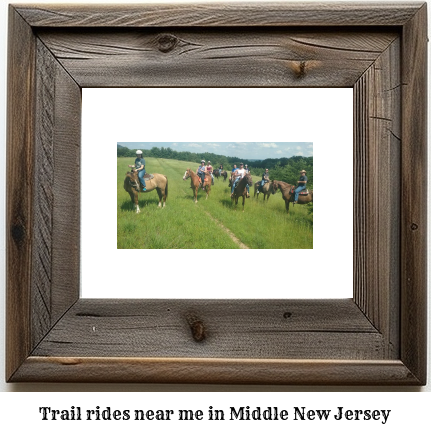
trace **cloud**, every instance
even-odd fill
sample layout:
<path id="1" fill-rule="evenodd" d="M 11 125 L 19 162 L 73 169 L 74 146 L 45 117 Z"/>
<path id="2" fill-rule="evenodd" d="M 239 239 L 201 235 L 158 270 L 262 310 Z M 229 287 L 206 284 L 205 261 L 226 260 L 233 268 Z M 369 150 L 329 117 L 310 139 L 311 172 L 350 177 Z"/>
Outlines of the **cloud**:
<path id="1" fill-rule="evenodd" d="M 189 147 L 196 148 L 200 148 L 203 146 L 200 144 L 195 143 L 191 143 L 187 145 Z"/>
<path id="2" fill-rule="evenodd" d="M 233 149 L 241 148 L 247 146 L 248 143 L 238 142 L 234 143 L 232 143 L 228 144 L 228 148 L 235 148 Z"/>
<path id="3" fill-rule="evenodd" d="M 206 144 L 206 146 L 214 148 L 220 147 L 220 144 L 214 143 L 208 143 L 210 144 Z"/>
<path id="4" fill-rule="evenodd" d="M 262 147 L 265 148 L 278 148 L 278 146 L 274 143 L 263 143 L 259 145 Z"/>
<path id="5" fill-rule="evenodd" d="M 172 147 L 176 147 L 179 145 L 177 143 L 173 143 L 172 146 Z"/>

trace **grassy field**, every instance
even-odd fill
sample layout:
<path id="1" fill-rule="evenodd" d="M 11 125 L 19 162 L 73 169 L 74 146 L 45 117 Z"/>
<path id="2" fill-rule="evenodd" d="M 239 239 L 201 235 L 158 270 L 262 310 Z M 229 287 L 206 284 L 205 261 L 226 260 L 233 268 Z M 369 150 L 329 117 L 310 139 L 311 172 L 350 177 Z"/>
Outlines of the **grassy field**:
<path id="1" fill-rule="evenodd" d="M 187 168 L 197 169 L 197 164 L 169 159 L 146 158 L 147 173 L 161 173 L 167 176 L 169 182 L 166 208 L 157 208 L 158 196 L 156 191 L 141 193 L 139 204 L 141 211 L 139 215 L 135 212 L 128 193 L 122 188 L 128 164 L 134 164 L 133 158 L 117 158 L 117 249 L 227 249 L 242 248 L 265 249 L 307 249 L 313 247 L 313 220 L 306 207 L 297 205 L 287 215 L 281 193 L 277 192 L 264 202 L 262 195 L 258 199 L 253 197 L 254 189 L 250 190 L 251 197 L 246 200 L 244 213 L 242 209 L 242 198 L 236 209 L 231 200 L 228 182 L 217 178 L 207 201 L 205 192 L 200 190 L 198 194 L 198 204 L 194 203 L 190 180 L 183 181 L 182 177 Z M 261 179 L 254 176 L 254 181 Z"/>

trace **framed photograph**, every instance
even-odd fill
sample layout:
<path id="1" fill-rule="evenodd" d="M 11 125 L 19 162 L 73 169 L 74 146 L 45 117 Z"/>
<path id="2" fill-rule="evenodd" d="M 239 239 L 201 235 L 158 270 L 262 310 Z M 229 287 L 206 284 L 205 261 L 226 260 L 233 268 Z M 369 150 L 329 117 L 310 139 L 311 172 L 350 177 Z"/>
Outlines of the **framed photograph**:
<path id="1" fill-rule="evenodd" d="M 10 382 L 121 382 L 326 385 L 426 385 L 427 211 L 427 55 L 427 4 L 407 2 L 394 4 L 364 3 L 266 3 L 153 5 L 10 5 L 9 9 L 7 139 L 7 205 L 6 224 L 7 258 L 6 380 Z M 322 88 L 351 88 L 353 92 L 353 156 L 351 201 L 353 205 L 353 276 L 344 282 L 353 286 L 352 298 L 217 298 L 194 296 L 130 298 L 82 297 L 82 189 L 94 191 L 94 211 L 99 211 L 105 188 L 95 153 L 94 179 L 83 181 L 82 94 L 87 88 L 136 88 L 160 91 L 167 89 L 253 89 Z M 326 179 L 315 175 L 314 184 L 324 181 L 322 205 L 327 205 L 338 194 L 331 169 Z M 162 273 L 172 270 L 172 255 L 163 249 L 147 270 Z M 314 283 L 323 290 L 339 270 L 335 252 L 332 264 Z M 167 130 L 178 115 L 168 101 L 158 109 L 160 119 Z M 284 274 L 269 280 L 281 286 L 289 284 L 289 262 L 286 258 Z M 131 280 L 139 266 L 132 254 L 126 270 Z M 155 293 L 164 280 L 152 280 Z M 341 217 L 333 204 L 334 217 Z M 237 250 L 236 257 L 249 251 Z"/>

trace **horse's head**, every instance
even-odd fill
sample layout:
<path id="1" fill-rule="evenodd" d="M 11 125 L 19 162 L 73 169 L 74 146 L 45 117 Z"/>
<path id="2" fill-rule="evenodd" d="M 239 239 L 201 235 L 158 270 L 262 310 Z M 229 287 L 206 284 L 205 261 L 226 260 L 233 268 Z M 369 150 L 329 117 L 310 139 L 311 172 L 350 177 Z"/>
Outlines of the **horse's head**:
<path id="1" fill-rule="evenodd" d="M 126 184 L 127 184 L 133 188 L 139 189 L 138 180 L 138 175 L 136 171 L 134 170 L 131 171 L 126 173 L 126 175 L 124 184 L 125 190 L 126 188 Z"/>
<path id="2" fill-rule="evenodd" d="M 183 175 L 183 180 L 185 180 L 189 178 L 190 178 L 191 174 L 190 176 L 190 169 L 187 169 L 185 172 L 184 177 Z"/>
<path id="3" fill-rule="evenodd" d="M 137 180 L 138 176 L 138 175 L 136 171 L 132 169 L 131 171 L 126 173 L 126 177 L 127 177 L 132 181 L 133 181 Z"/>
<path id="4" fill-rule="evenodd" d="M 272 194 L 275 194 L 279 187 L 279 185 L 277 181 L 275 180 L 273 180 L 270 185 L 271 187 L 272 185 Z"/>
<path id="5" fill-rule="evenodd" d="M 250 173 L 247 173 L 245 176 L 247 183 L 249 186 L 253 186 L 253 182 L 252 177 Z"/>

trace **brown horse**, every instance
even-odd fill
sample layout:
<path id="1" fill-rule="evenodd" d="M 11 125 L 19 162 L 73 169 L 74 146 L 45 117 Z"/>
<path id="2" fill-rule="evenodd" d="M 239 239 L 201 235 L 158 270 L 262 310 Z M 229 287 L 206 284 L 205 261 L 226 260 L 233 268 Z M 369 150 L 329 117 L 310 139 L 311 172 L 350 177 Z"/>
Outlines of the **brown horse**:
<path id="1" fill-rule="evenodd" d="M 168 181 L 166 176 L 158 173 L 154 173 L 152 178 L 150 179 L 145 176 L 146 187 L 146 191 L 141 193 L 147 193 L 155 189 L 156 189 L 159 197 L 158 207 L 162 207 L 161 203 L 163 198 L 163 207 L 165 207 L 168 193 Z M 132 172 L 127 172 L 124 182 L 124 187 L 125 191 L 129 193 L 131 200 L 134 205 L 136 209 L 136 213 L 140 213 L 140 210 L 138 202 L 139 198 L 142 188 L 142 186 L 138 177 L 138 173 L 134 170 L 130 171 Z"/>
<path id="2" fill-rule="evenodd" d="M 247 194 L 247 190 L 246 185 L 252 186 L 253 185 L 253 181 L 251 175 L 252 174 L 247 173 L 243 178 L 239 180 L 231 196 L 232 200 L 235 200 L 235 209 L 238 202 L 238 200 L 241 195 L 243 199 L 242 203 L 243 209 L 244 212 L 244 207 L 245 199 Z"/>
<path id="3" fill-rule="evenodd" d="M 262 193 L 264 197 L 264 202 L 266 197 L 268 201 L 270 196 L 273 192 L 273 183 L 271 182 L 265 183 L 260 192 L 261 193 L 257 193 L 259 186 L 260 188 L 261 182 L 260 180 L 254 183 L 254 197 L 255 197 L 259 198 L 259 194 Z"/>
<path id="4" fill-rule="evenodd" d="M 273 188 L 273 194 L 280 188 L 284 200 L 287 213 L 289 212 L 289 206 L 290 202 L 294 203 L 294 191 L 293 186 L 287 183 L 280 181 L 272 180 Z M 313 202 L 313 191 L 311 190 L 308 195 L 299 195 L 297 204 L 307 204 Z"/>
<path id="5" fill-rule="evenodd" d="M 194 196 L 194 202 L 197 203 L 197 200 L 198 190 L 201 186 L 201 180 L 199 176 L 192 170 L 191 169 L 187 169 L 183 177 L 183 181 L 189 178 L 191 178 L 191 186 L 193 190 Z M 208 199 L 209 193 L 211 189 L 211 183 L 212 181 L 210 173 L 206 173 L 204 184 L 204 186 L 206 193 L 206 199 Z"/>
<path id="6" fill-rule="evenodd" d="M 225 182 L 227 177 L 227 172 L 224 170 L 222 170 L 218 168 L 216 169 L 214 169 L 214 176 L 218 179 L 221 175 L 224 179 Z"/>

